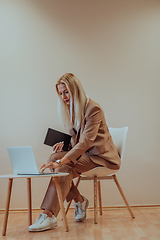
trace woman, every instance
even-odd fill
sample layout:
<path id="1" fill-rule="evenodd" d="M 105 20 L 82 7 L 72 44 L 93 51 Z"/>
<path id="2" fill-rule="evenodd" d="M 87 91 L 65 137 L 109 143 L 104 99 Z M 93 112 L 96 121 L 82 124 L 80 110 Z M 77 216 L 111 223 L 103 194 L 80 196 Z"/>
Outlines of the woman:
<path id="1" fill-rule="evenodd" d="M 63 151 L 63 143 L 58 143 L 53 146 L 53 153 L 50 157 L 48 163 L 41 166 L 42 172 L 48 167 L 51 171 L 64 172 L 70 173 L 69 175 L 64 177 L 60 177 L 59 180 L 62 191 L 63 199 L 69 201 L 74 198 L 75 204 L 75 210 L 74 215 L 76 221 L 84 221 L 86 217 L 86 210 L 89 203 L 87 199 L 83 196 L 80 193 L 73 183 L 73 179 L 79 176 L 80 174 L 98 166 L 104 166 L 110 171 L 119 169 L 121 161 L 116 148 L 113 142 L 106 123 L 103 111 L 99 105 L 92 100 L 87 98 L 80 82 L 76 76 L 71 73 L 66 73 L 56 82 L 56 88 L 59 100 L 59 113 L 66 130 L 72 135 L 71 142 L 71 149 L 68 151 Z M 55 185 L 54 180 L 52 177 L 41 207 L 44 211 L 35 222 L 34 224 L 29 227 L 29 231 L 41 231 L 54 228 L 57 224 L 56 216 L 57 216 L 60 209 Z"/>

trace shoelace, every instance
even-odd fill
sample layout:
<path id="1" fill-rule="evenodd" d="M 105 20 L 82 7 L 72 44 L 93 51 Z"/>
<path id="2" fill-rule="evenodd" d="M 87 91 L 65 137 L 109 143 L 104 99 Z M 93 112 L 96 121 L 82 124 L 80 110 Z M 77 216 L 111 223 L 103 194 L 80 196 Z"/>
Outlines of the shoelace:
<path id="1" fill-rule="evenodd" d="M 75 205 L 75 216 L 79 214 L 82 215 L 80 214 L 84 213 L 84 209 L 82 207 L 82 203 L 79 203 Z"/>
<path id="2" fill-rule="evenodd" d="M 35 222 L 35 223 L 41 219 L 40 225 L 47 217 L 47 216 L 43 214 L 40 214 L 38 218 Z"/>
<path id="3" fill-rule="evenodd" d="M 82 207 L 82 203 L 80 203 L 79 202 L 78 207 L 79 214 L 81 214 L 85 211 L 84 210 Z"/>
<path id="4" fill-rule="evenodd" d="M 75 210 L 74 215 L 76 216 L 78 213 L 78 207 L 79 206 L 75 205 Z"/>

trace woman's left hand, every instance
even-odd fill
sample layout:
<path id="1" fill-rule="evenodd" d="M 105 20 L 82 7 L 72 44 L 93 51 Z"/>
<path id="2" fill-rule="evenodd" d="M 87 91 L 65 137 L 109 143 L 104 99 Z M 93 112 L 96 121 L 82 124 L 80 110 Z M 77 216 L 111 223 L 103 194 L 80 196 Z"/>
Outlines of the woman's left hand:
<path id="1" fill-rule="evenodd" d="M 52 170 L 58 167 L 58 164 L 55 162 L 49 162 L 45 164 L 44 164 L 40 167 L 42 174 L 45 170 L 45 169 L 49 168 L 51 171 L 52 172 L 54 171 Z"/>
<path id="2" fill-rule="evenodd" d="M 62 152 L 63 150 L 64 142 L 58 142 L 60 143 L 56 143 L 53 147 L 53 153 Z"/>

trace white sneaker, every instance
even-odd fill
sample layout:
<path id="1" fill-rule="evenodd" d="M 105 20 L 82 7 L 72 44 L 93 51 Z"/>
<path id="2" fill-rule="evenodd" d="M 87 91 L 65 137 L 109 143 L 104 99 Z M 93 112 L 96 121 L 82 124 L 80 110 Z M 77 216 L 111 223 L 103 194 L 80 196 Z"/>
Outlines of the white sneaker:
<path id="1" fill-rule="evenodd" d="M 80 202 L 74 203 L 75 210 L 74 214 L 75 218 L 75 221 L 80 222 L 84 221 L 86 218 L 86 210 L 89 204 L 88 198 L 87 200 L 83 195 L 82 197 L 84 201 L 81 203 Z"/>
<path id="2" fill-rule="evenodd" d="M 40 214 L 37 220 L 30 226 L 29 227 L 29 231 L 32 232 L 37 231 L 35 232 L 42 231 L 52 229 L 56 227 L 57 226 L 58 226 L 56 217 L 53 214 L 52 218 L 48 217 L 47 214 L 42 214 L 44 213 Z"/>

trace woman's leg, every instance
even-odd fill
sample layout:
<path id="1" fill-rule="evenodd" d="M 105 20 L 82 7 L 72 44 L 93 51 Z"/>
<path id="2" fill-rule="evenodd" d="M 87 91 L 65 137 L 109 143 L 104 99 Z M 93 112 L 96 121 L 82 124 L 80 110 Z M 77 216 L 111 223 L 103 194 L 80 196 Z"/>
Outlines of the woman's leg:
<path id="1" fill-rule="evenodd" d="M 80 222 L 84 221 L 86 218 L 86 211 L 89 204 L 89 203 L 88 199 L 81 195 L 77 196 L 79 197 L 74 198 L 75 203 L 74 205 L 75 209 L 74 213 L 75 219 L 75 221 Z M 85 155 L 84 153 L 80 159 L 79 158 L 76 165 L 72 166 L 75 171 L 81 174 L 82 173 L 90 170 L 100 165 L 94 163 L 90 158 L 90 157 L 86 152 Z M 77 189 L 73 184 L 72 187 L 69 192 L 67 196 L 66 200 L 69 201 L 72 199 L 73 199 L 72 193 Z"/>
<path id="2" fill-rule="evenodd" d="M 79 174 L 78 176 L 82 173 L 90 170 L 98 166 L 100 166 L 92 161 L 87 153 L 84 154 L 80 157 L 82 158 L 79 158 L 76 164 L 72 164 L 72 169 L 73 168 L 75 172 Z M 68 202 L 73 199 L 74 199 L 76 203 L 77 201 L 77 200 L 81 202 L 82 198 L 81 200 L 81 195 L 77 195 L 78 199 L 75 198 L 74 192 L 78 191 L 77 190 L 77 187 L 73 183 L 71 188 L 66 198 L 67 202 Z M 69 163 L 70 164 L 71 166 L 71 163 Z"/>
<path id="3" fill-rule="evenodd" d="M 63 176 L 59 178 L 60 188 L 61 186 L 63 200 L 65 200 L 69 201 L 74 198 L 76 202 L 77 202 L 75 207 L 76 211 L 75 218 L 76 221 L 83 221 L 86 217 L 86 209 L 88 205 L 88 200 L 84 197 L 81 196 L 78 190 L 75 186 L 73 182 L 73 178 L 78 177 L 80 173 L 87 171 L 97 166 L 97 164 L 94 164 L 86 153 L 77 161 L 77 164 L 74 164 L 71 162 L 67 164 L 55 169 L 57 173 L 58 172 L 66 172 L 70 174 L 67 176 Z M 42 204 L 41 207 L 44 211 L 43 213 L 39 215 L 38 219 L 36 220 L 34 224 L 29 227 L 29 231 L 42 231 L 46 230 L 51 229 L 57 226 L 57 221 L 55 216 L 57 216 L 60 209 L 54 178 L 51 178 L 47 191 Z M 67 152 L 59 152 L 61 153 L 52 154 L 50 158 L 49 157 L 49 161 L 55 161 L 58 159 L 62 158 L 66 153 Z"/>
<path id="4" fill-rule="evenodd" d="M 42 209 L 48 210 L 53 213 L 56 217 L 58 215 L 60 208 L 59 202 L 57 194 L 56 186 L 55 185 L 54 178 L 51 178 L 47 191 L 41 206 Z M 59 183 L 61 188 L 63 200 L 65 200 L 72 185 L 72 181 L 74 177 L 78 176 L 78 175 L 70 166 L 64 165 L 58 169 L 60 173 L 61 172 L 65 172 L 70 174 L 66 176 L 59 177 Z M 78 189 L 77 192 L 74 192 L 74 196 L 77 197 L 77 193 L 79 195 Z"/>
<path id="5" fill-rule="evenodd" d="M 77 202 L 83 202 L 83 199 L 80 193 L 77 188 L 74 184 L 72 180 L 77 177 L 82 173 L 91 169 L 99 165 L 97 164 L 96 164 L 90 159 L 89 155 L 85 153 L 86 154 L 83 154 L 81 158 L 79 158 L 76 164 L 74 164 L 70 162 L 67 164 L 55 169 L 56 170 L 54 171 L 70 173 L 69 174 L 68 176 L 60 177 L 59 179 L 60 185 L 62 192 L 63 200 L 67 199 L 67 202 L 73 199 Z M 41 208 L 47 213 L 48 211 L 56 216 L 58 215 L 60 208 L 56 189 L 54 181 L 54 178 L 51 178 L 46 194 L 42 203 Z M 51 155 L 48 161 L 55 161 L 58 159 L 62 158 L 66 153 L 67 152 L 59 152 L 61 153 L 56 153 Z"/>
<path id="6" fill-rule="evenodd" d="M 46 194 L 42 203 L 41 208 L 44 209 L 44 213 L 46 213 L 50 217 L 53 212 L 56 217 L 58 215 L 60 208 L 59 202 L 57 194 L 56 186 L 55 185 L 54 178 L 51 178 Z M 78 177 L 79 175 L 72 167 L 73 164 L 67 164 L 55 169 L 56 172 L 62 172 L 69 173 L 69 175 L 65 176 L 59 177 L 59 181 L 62 193 L 63 200 L 65 200 L 69 192 L 73 185 L 73 178 Z M 56 153 L 51 155 L 48 161 L 55 161 L 58 159 L 62 158 L 66 153 L 67 152 L 59 152 L 61 153 Z M 74 188 L 74 190 L 72 193 L 72 198 L 75 198 L 79 196 L 80 194 L 78 190 Z"/>

